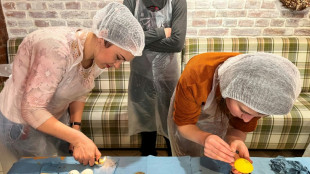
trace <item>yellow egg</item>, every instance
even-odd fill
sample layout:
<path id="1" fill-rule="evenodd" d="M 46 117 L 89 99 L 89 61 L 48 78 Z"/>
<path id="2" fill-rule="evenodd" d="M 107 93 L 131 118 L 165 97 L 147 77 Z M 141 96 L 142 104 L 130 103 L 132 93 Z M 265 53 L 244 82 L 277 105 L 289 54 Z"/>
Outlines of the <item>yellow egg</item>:
<path id="1" fill-rule="evenodd" d="M 107 157 L 105 156 L 103 159 L 101 158 L 100 157 L 98 161 L 95 161 L 95 164 L 98 165 L 99 163 L 99 165 L 104 163 L 106 161 Z"/>
<path id="2" fill-rule="evenodd" d="M 99 164 L 103 164 L 106 160 L 107 157 L 106 156 L 102 159 L 101 157 L 99 160 Z"/>
<path id="3" fill-rule="evenodd" d="M 253 165 L 247 160 L 243 158 L 240 158 L 236 160 L 234 164 L 236 170 L 237 170 L 242 173 L 251 173 L 254 169 Z"/>
<path id="4" fill-rule="evenodd" d="M 99 159 L 99 164 L 101 164 L 105 161 L 103 159 Z"/>

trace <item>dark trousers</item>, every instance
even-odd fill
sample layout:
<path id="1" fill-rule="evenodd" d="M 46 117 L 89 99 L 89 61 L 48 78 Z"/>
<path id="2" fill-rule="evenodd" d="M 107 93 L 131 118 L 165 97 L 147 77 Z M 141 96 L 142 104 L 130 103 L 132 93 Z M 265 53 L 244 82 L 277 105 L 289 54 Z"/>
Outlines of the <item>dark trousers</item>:
<path id="1" fill-rule="evenodd" d="M 142 154 L 140 155 L 145 156 L 151 155 L 155 156 L 157 155 L 156 148 L 156 144 L 157 132 L 155 131 L 153 132 L 141 132 L 142 141 L 141 145 L 141 149 L 140 150 Z M 168 138 L 164 137 L 166 143 L 168 156 L 171 156 L 171 149 L 170 142 Z"/>

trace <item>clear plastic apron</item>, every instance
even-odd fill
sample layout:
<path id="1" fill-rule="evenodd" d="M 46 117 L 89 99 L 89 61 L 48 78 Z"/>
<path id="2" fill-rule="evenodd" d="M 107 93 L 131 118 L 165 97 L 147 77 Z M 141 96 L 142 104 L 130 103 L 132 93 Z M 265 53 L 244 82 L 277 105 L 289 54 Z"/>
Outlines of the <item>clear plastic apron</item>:
<path id="1" fill-rule="evenodd" d="M 10 149 L 14 154 L 17 158 L 24 156 L 62 156 L 69 155 L 69 143 L 57 138 L 39 131 L 26 124 L 22 124 L 16 123 L 7 119 L 0 111 L 0 141 Z M 0 66 L 0 76 L 11 76 L 11 64 L 4 64 L 7 66 Z M 69 114 L 66 110 L 58 120 L 64 124 L 69 126 L 70 118 Z M 73 74 L 65 77 L 60 84 L 70 87 L 70 84 L 66 84 L 70 78 L 77 78 L 73 76 L 78 74 Z M 63 100 L 69 100 L 74 101 L 74 94 L 76 91 L 72 90 L 72 95 L 68 94 L 65 96 L 63 96 Z M 81 61 L 83 57 L 82 53 L 73 66 L 77 69 L 69 69 L 73 71 L 78 71 L 77 66 Z M 84 87 L 79 87 L 77 92 L 81 93 L 86 93 L 91 89 Z M 95 70 L 95 77 L 103 71 L 95 64 L 94 66 Z M 80 50 L 83 50 L 82 44 L 80 40 L 78 40 L 78 45 Z M 78 36 L 79 32 L 75 34 Z M 85 38 L 87 35 L 85 33 Z"/>
<path id="2" fill-rule="evenodd" d="M 212 89 L 206 101 L 204 106 L 202 106 L 201 111 L 198 122 L 196 124 L 201 130 L 217 135 L 222 138 L 224 138 L 226 134 L 228 125 L 228 117 L 226 116 L 218 109 L 216 99 L 216 91 L 218 84 L 218 79 L 217 74 L 218 67 L 215 72 L 213 80 L 213 84 Z M 171 145 L 172 153 L 173 156 L 187 156 L 185 155 L 194 156 L 204 156 L 204 147 L 199 144 L 193 142 L 184 138 L 179 132 L 176 125 L 173 120 L 174 105 L 175 97 L 175 92 L 171 99 L 170 107 L 168 117 L 168 127 L 169 137 Z"/>
<path id="3" fill-rule="evenodd" d="M 156 131 L 160 134 L 168 137 L 167 132 L 167 116 L 171 97 L 178 80 L 180 74 L 177 60 L 176 53 L 155 52 L 145 49 L 142 56 L 135 58 L 131 63 L 131 71 L 128 90 L 129 90 L 128 103 L 129 125 L 129 134 L 131 135 L 142 132 L 149 132 Z M 168 0 L 165 6 L 161 10 L 154 12 L 151 11 L 146 8 L 141 0 L 136 1 L 135 16 L 143 27 L 144 31 L 154 28 L 166 27 L 171 27 L 171 23 L 172 9 L 171 0 Z"/>

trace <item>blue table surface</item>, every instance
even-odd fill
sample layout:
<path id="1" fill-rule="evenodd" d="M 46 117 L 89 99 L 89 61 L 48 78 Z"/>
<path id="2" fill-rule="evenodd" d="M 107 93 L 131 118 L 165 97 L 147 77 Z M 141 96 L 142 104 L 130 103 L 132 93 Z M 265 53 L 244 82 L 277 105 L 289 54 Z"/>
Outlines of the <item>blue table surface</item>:
<path id="1" fill-rule="evenodd" d="M 108 157 L 114 160 L 117 164 L 113 174 L 134 174 L 137 172 L 143 172 L 147 174 L 221 174 L 229 174 L 231 168 L 229 164 L 206 157 L 191 157 L 187 156 L 181 157 L 159 157 L 150 156 L 146 157 Z M 21 159 L 15 163 L 10 170 L 8 174 L 38 174 L 42 173 L 65 174 L 72 170 L 77 170 L 80 172 L 88 168 L 93 169 L 94 174 L 105 173 L 112 173 L 110 172 L 103 172 L 99 166 L 95 166 L 91 167 L 82 165 L 75 161 L 73 157 L 63 157 L 65 158 L 56 157 L 54 158 L 45 158 L 41 159 L 25 158 Z M 271 158 L 252 157 L 254 170 L 251 174 L 274 173 L 269 166 Z M 303 158 L 301 157 L 297 157 L 293 158 L 286 158 L 286 160 L 290 160 L 299 161 L 303 165 L 310 169 L 310 157 Z"/>

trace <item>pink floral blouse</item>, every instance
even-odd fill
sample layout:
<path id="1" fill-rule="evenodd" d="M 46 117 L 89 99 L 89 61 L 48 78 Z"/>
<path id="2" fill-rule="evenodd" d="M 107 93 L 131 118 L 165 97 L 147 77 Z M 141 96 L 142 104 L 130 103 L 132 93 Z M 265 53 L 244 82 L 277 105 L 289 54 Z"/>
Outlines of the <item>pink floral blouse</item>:
<path id="1" fill-rule="evenodd" d="M 14 59 L 12 74 L 5 84 L 4 88 L 0 94 L 0 110 L 5 117 L 14 122 L 24 124 L 28 124 L 36 128 L 53 116 L 58 119 L 62 117 L 67 111 L 69 104 L 74 101 L 85 101 L 88 94 L 94 86 L 94 79 L 101 74 L 102 70 L 94 63 L 89 69 L 84 69 L 81 64 L 83 56 L 84 43 L 87 35 L 86 31 L 62 27 L 52 28 L 52 27 L 35 31 L 27 36 L 20 45 L 17 54 Z"/>

